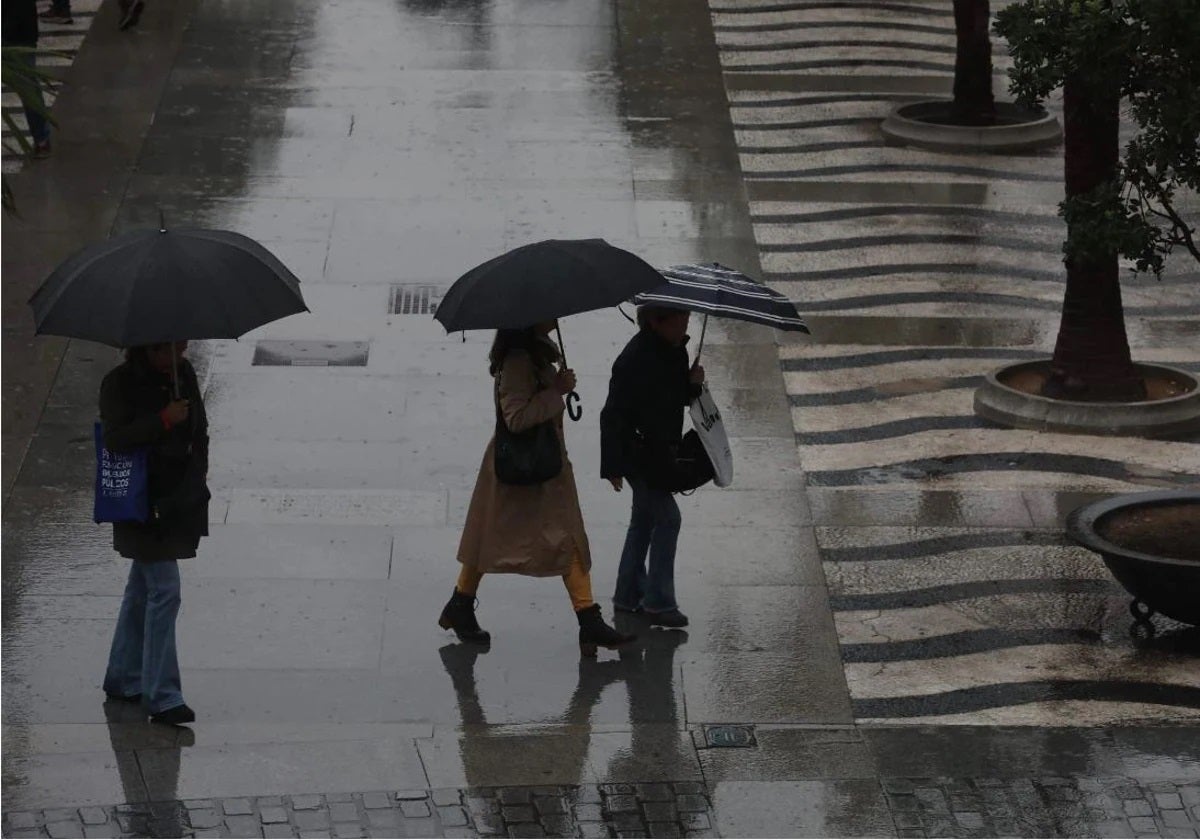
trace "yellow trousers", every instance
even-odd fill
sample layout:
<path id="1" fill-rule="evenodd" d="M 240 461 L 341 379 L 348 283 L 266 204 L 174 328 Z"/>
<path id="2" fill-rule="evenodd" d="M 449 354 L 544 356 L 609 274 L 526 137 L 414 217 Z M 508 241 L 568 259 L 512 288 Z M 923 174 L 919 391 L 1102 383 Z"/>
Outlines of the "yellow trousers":
<path id="1" fill-rule="evenodd" d="M 589 571 L 584 568 L 577 556 L 573 561 L 567 573 L 563 575 L 563 580 L 575 611 L 586 609 L 594 604 L 590 575 Z M 467 595 L 474 596 L 483 577 L 483 573 L 463 565 L 456 585 L 459 592 Z"/>

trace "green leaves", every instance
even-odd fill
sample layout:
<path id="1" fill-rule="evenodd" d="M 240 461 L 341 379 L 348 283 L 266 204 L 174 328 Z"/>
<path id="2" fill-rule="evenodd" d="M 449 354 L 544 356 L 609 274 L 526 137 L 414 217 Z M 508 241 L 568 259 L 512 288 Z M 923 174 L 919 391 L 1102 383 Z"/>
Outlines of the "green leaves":
<path id="1" fill-rule="evenodd" d="M 57 125 L 45 103 L 43 92 L 48 89 L 55 79 L 35 67 L 36 56 L 53 56 L 62 54 L 53 51 L 39 50 L 30 47 L 4 46 L 0 52 L 0 81 L 5 89 L 12 91 L 20 98 L 23 106 L 40 114 L 52 125 Z M 16 145 L 5 144 L 4 148 L 7 152 L 27 155 L 33 153 L 33 147 L 24 127 L 19 124 L 11 113 L 3 112 L 4 123 Z M 7 179 L 3 180 L 3 210 L 15 213 L 14 198 Z"/>
<path id="2" fill-rule="evenodd" d="M 1007 40 L 1015 65 L 1010 72 L 1010 91 L 1025 104 L 1038 104 L 1070 76 L 1085 87 L 1084 96 L 1097 102 L 1122 98 L 1138 130 L 1126 146 L 1114 180 L 1084 196 L 1073 196 L 1059 208 L 1070 229 L 1064 251 L 1071 260 L 1112 253 L 1114 244 L 1121 255 L 1134 262 L 1138 271 L 1161 272 L 1164 259 L 1180 246 L 1200 260 L 1195 233 L 1175 206 L 1178 190 L 1200 191 L 1200 0 L 1024 0 L 997 13 L 996 32 Z"/>

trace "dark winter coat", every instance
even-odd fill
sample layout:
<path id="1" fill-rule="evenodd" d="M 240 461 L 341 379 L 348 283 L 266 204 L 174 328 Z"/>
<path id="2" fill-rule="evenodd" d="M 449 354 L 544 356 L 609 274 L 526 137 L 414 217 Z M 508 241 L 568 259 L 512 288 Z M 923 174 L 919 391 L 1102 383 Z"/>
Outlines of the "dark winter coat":
<path id="1" fill-rule="evenodd" d="M 159 414 L 172 399 L 171 375 L 157 372 L 137 356 L 111 371 L 101 384 L 100 405 L 104 445 L 114 453 L 149 446 L 149 494 L 152 518 L 145 523 L 128 522 L 114 523 L 114 547 L 123 557 L 149 562 L 195 557 L 200 538 L 208 535 L 208 502 L 211 496 L 206 484 L 209 443 L 207 419 L 197 379 L 192 366 L 184 359 L 179 366 L 181 398 L 191 400 L 188 420 L 168 430 Z"/>
<path id="2" fill-rule="evenodd" d="M 636 476 L 641 472 L 640 464 L 647 451 L 658 450 L 679 442 L 683 436 L 684 409 L 700 392 L 702 388 L 689 382 L 689 357 L 685 341 L 682 346 L 673 346 L 649 329 L 642 329 L 629 342 L 613 364 L 607 401 L 601 415 L 601 477 L 607 479 Z"/>

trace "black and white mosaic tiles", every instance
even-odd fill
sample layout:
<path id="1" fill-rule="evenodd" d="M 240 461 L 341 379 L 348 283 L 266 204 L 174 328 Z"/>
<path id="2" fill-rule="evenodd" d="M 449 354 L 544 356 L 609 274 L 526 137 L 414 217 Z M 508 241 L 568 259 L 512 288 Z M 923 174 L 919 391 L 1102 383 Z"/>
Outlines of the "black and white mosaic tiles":
<path id="1" fill-rule="evenodd" d="M 710 3 L 764 278 L 796 301 L 813 326 L 813 342 L 785 341 L 779 352 L 856 718 L 870 722 L 1099 725 L 1138 720 L 1200 720 L 1200 641 L 1189 631 L 1163 623 L 1158 638 L 1135 644 L 1128 634 L 1127 598 L 1096 556 L 1068 544 L 1060 529 L 1064 512 L 1092 495 L 1198 484 L 1200 453 L 1195 441 L 1115 440 L 994 428 L 974 415 L 973 391 L 989 371 L 1012 361 L 1047 356 L 1052 348 L 1062 296 L 1061 148 L 1018 156 L 945 154 L 885 145 L 878 124 L 897 104 L 949 93 L 955 49 L 950 0 L 879 2 L 824 0 L 714 0 Z M 1137 358 L 1200 371 L 1200 290 L 1194 266 L 1178 259 L 1162 280 L 1130 276 L 1123 292 L 1131 343 Z M 995 90 L 1003 95 L 1008 58 L 1000 42 L 995 43 Z"/>

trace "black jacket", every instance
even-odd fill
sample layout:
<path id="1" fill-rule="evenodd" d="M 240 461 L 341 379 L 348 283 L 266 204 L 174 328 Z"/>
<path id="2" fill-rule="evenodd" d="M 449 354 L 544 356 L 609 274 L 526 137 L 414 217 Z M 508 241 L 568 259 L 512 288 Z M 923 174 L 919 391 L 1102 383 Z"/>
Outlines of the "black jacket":
<path id="1" fill-rule="evenodd" d="M 641 447 L 658 448 L 682 440 L 684 409 L 701 391 L 700 387 L 689 382 L 689 357 L 686 345 L 673 347 L 651 330 L 645 328 L 632 338 L 613 364 L 607 401 L 601 415 L 601 476 L 606 479 L 638 475 Z"/>
<path id="2" fill-rule="evenodd" d="M 123 556 L 144 562 L 194 557 L 201 537 L 208 535 L 208 502 L 210 495 L 206 483 L 209 443 L 207 419 L 195 371 L 186 360 L 179 363 L 181 397 L 190 400 L 189 419 L 167 430 L 158 414 L 172 399 L 171 378 L 135 359 L 113 369 L 101 384 L 100 405 L 104 444 L 109 449 L 117 452 L 149 446 L 149 495 L 152 512 L 150 521 L 114 523 L 114 548 Z"/>
<path id="3" fill-rule="evenodd" d="M 39 37 L 38 14 L 35 0 L 5 0 L 2 5 L 2 36 L 4 45 L 35 47 Z"/>

